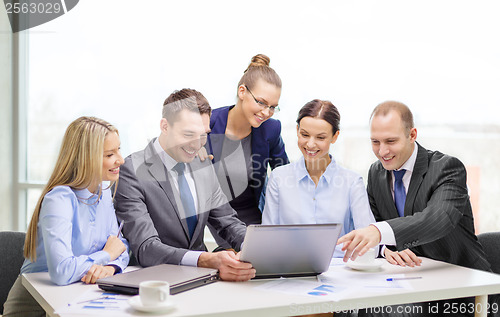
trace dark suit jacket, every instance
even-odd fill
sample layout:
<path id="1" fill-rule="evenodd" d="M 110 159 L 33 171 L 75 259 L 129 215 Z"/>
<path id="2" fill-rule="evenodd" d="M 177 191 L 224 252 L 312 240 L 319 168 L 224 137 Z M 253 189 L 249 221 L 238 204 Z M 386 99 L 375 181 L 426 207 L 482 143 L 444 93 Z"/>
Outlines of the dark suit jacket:
<path id="1" fill-rule="evenodd" d="M 288 164 L 289 162 L 281 135 L 281 122 L 271 118 L 262 123 L 258 128 L 252 128 L 251 136 L 252 158 L 252 164 L 253 170 L 251 179 L 253 180 L 254 196 L 255 201 L 259 206 L 259 200 L 267 179 L 267 173 L 268 163 L 272 170 L 278 166 Z M 214 165 L 218 166 L 217 162 L 221 160 L 222 147 L 225 135 L 229 110 L 235 106 L 225 107 L 214 109 L 211 116 L 210 124 L 211 132 L 208 137 L 208 141 L 206 146 L 209 153 L 214 155 Z"/>
<path id="2" fill-rule="evenodd" d="M 238 250 L 243 241 L 246 230 L 245 225 L 236 217 L 236 213 L 229 205 L 217 181 L 212 164 L 208 161 L 202 162 L 197 158 L 190 164 L 193 173 L 198 201 L 198 222 L 192 238 L 189 238 L 186 220 L 182 215 L 183 211 L 176 206 L 182 206 L 179 196 L 174 194 L 171 180 L 161 159 L 156 152 L 152 140 L 144 150 L 134 153 L 125 159 L 125 163 L 120 167 L 120 176 L 115 197 L 115 207 L 118 219 L 125 219 L 123 230 L 124 236 L 128 239 L 131 249 L 142 266 L 150 266 L 164 263 L 173 264 L 179 264 L 185 253 L 189 250 L 207 251 L 203 240 L 205 224 L 210 223 L 231 246 Z"/>
<path id="3" fill-rule="evenodd" d="M 377 221 L 387 221 L 393 230 L 395 235 L 398 250 L 409 248 L 416 254 L 438 260 L 467 267 L 490 271 L 490 266 L 474 232 L 473 216 L 466 185 L 466 171 L 464 166 L 458 159 L 439 152 L 429 151 L 417 144 L 418 152 L 406 199 L 404 211 L 406 217 L 399 217 L 390 189 L 391 177 L 391 172 L 384 169 L 381 163 L 377 161 L 370 167 L 367 187 L 371 208 Z"/>

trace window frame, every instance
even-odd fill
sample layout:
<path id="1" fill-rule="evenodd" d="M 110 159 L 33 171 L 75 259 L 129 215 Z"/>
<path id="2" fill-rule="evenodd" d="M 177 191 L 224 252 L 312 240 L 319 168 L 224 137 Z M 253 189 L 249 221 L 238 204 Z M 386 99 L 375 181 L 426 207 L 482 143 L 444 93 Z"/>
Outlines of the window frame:
<path id="1" fill-rule="evenodd" d="M 39 189 L 45 187 L 44 183 L 29 181 L 28 174 L 28 161 L 27 157 L 28 149 L 28 142 L 27 138 L 28 134 L 28 104 L 29 98 L 28 94 L 29 80 L 29 31 L 13 33 L 12 40 L 12 153 L 12 208 L 11 229 L 19 231 L 26 231 L 32 211 L 28 210 L 28 191 L 31 189 Z"/>

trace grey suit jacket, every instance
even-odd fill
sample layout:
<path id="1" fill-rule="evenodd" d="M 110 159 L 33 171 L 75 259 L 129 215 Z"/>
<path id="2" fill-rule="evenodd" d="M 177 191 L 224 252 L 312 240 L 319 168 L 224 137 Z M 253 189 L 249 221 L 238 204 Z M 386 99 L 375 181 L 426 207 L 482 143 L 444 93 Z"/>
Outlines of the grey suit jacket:
<path id="1" fill-rule="evenodd" d="M 406 199 L 404 211 L 405 217 L 399 217 L 391 192 L 391 172 L 384 169 L 379 160 L 372 165 L 369 170 L 367 190 L 372 211 L 377 221 L 387 221 L 393 230 L 395 235 L 398 250 L 409 248 L 416 254 L 438 260 L 467 267 L 490 271 L 490 266 L 474 232 L 473 216 L 466 185 L 466 171 L 464 165 L 456 158 L 437 152 L 429 151 L 417 144 L 418 152 Z"/>
<path id="2" fill-rule="evenodd" d="M 187 225 L 178 194 L 174 194 L 176 187 L 171 185 L 171 181 L 175 181 L 169 176 L 161 159 L 156 152 L 152 140 L 144 150 L 134 153 L 125 159 L 125 163 L 120 167 L 120 175 L 115 198 L 115 207 L 118 219 L 126 220 L 122 232 L 129 242 L 131 248 L 141 266 L 150 266 L 164 263 L 173 264 L 179 264 L 185 253 L 189 250 L 207 251 L 203 240 L 205 224 L 210 223 L 218 232 L 233 248 L 238 249 L 243 241 L 246 230 L 246 226 L 237 217 L 236 213 L 230 206 L 220 187 L 210 160 L 202 162 L 197 158 L 189 164 L 193 172 L 198 201 L 198 222 L 192 238 L 189 238 Z"/>

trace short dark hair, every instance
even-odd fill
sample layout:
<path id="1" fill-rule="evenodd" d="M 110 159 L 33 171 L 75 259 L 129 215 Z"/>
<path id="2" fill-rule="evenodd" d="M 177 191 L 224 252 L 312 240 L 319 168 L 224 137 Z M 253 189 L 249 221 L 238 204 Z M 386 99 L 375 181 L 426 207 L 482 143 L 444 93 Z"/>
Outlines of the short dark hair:
<path id="1" fill-rule="evenodd" d="M 168 123 L 173 123 L 175 120 L 179 112 L 185 109 L 195 112 L 197 112 L 201 115 L 206 114 L 211 115 L 211 108 L 207 99 L 199 92 L 193 89 L 186 88 L 174 91 L 173 93 L 168 96 L 164 102 L 163 106 L 162 117 L 167 119 Z"/>
<path id="2" fill-rule="evenodd" d="M 370 122 L 375 116 L 379 115 L 386 116 L 389 112 L 394 110 L 398 112 L 400 116 L 404 126 L 407 137 L 410 132 L 410 130 L 414 128 L 414 122 L 412 113 L 409 108 L 409 107 L 404 104 L 400 102 L 394 101 L 386 101 L 376 106 L 372 113 L 370 117 Z"/>
<path id="3" fill-rule="evenodd" d="M 300 121 L 305 117 L 310 117 L 322 119 L 328 122 L 332 127 L 332 133 L 334 134 L 339 131 L 340 115 L 338 110 L 329 100 L 323 100 L 315 99 L 305 104 L 300 110 L 296 122 L 300 127 Z"/>

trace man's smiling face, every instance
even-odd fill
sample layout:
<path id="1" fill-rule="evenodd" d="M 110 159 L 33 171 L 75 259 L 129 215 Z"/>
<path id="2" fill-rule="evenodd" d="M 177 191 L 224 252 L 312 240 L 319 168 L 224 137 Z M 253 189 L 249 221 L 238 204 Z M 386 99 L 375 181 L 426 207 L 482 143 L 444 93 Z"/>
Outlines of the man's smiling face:
<path id="1" fill-rule="evenodd" d="M 385 115 L 380 114 L 373 117 L 371 121 L 371 137 L 372 149 L 375 155 L 380 161 L 386 170 L 392 170 L 399 169 L 410 157 L 414 149 L 417 133 L 415 128 L 410 129 L 409 134 L 406 130 L 400 115 L 398 111 L 392 110 Z"/>
<path id="2" fill-rule="evenodd" d="M 207 142 L 207 135 L 210 130 L 209 127 L 210 117 L 207 113 L 201 115 L 197 112 L 184 109 L 175 118 L 174 122 L 170 123 L 166 119 L 162 119 L 162 130 L 165 136 L 165 151 L 174 159 L 178 162 L 190 163 L 194 159 L 200 149 Z"/>

